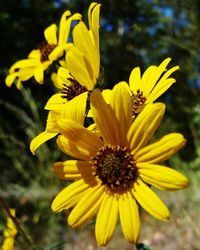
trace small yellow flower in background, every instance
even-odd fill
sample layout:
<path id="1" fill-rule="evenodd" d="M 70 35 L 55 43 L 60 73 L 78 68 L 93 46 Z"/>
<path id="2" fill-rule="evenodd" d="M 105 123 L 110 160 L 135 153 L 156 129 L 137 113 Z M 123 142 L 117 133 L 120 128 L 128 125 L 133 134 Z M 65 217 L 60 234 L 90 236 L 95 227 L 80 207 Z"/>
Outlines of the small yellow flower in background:
<path id="1" fill-rule="evenodd" d="M 167 65 L 168 65 L 171 60 L 171 58 L 167 58 L 158 66 L 153 65 L 149 67 L 148 68 L 141 77 L 141 72 L 139 67 L 134 68 L 131 73 L 130 76 L 129 81 L 129 85 L 131 93 L 132 105 L 132 110 L 133 114 L 136 114 L 140 112 L 141 108 L 143 108 L 145 104 L 147 104 L 153 102 L 165 92 L 176 80 L 173 78 L 169 78 L 172 73 L 179 69 L 179 66 L 176 66 L 168 70 L 166 70 Z"/>
<path id="2" fill-rule="evenodd" d="M 7 227 L 4 231 L 4 234 L 5 240 L 3 241 L 2 248 L 0 249 L 5 250 L 13 250 L 14 248 L 14 239 L 17 233 L 17 230 L 15 224 L 14 224 L 12 219 L 9 216 L 7 219 Z M 10 212 L 13 217 L 15 217 L 15 209 L 10 209 Z"/>
<path id="3" fill-rule="evenodd" d="M 91 3 L 88 12 L 88 17 L 90 29 L 89 31 L 81 20 L 75 27 L 73 31 L 74 47 L 66 53 L 66 63 L 69 68 L 60 67 L 57 74 L 57 79 L 55 75 L 52 75 L 53 80 L 57 88 L 62 91 L 53 95 L 48 101 L 45 107 L 49 112 L 45 131 L 41 133 L 32 140 L 30 147 L 31 151 L 34 153 L 39 146 L 48 140 L 54 137 L 59 133 L 59 129 L 57 125 L 57 120 L 60 118 L 70 118 L 70 115 L 76 113 L 81 114 L 81 118 L 77 115 L 79 121 L 80 119 L 80 124 L 83 124 L 86 110 L 86 105 L 88 94 L 94 87 L 97 81 L 100 66 L 99 45 L 99 20 L 100 4 L 95 3 Z M 81 59 L 73 55 L 80 49 L 79 54 Z M 79 43 L 81 38 L 82 45 Z M 91 51 L 89 54 L 88 49 Z"/>
<path id="4" fill-rule="evenodd" d="M 173 78 L 169 78 L 172 73 L 179 69 L 179 66 L 172 67 L 171 69 L 167 70 L 165 69 L 171 60 L 171 58 L 167 58 L 158 66 L 153 65 L 147 68 L 147 69 L 141 77 L 141 72 L 139 67 L 134 68 L 131 73 L 129 79 L 129 85 L 127 84 L 126 86 L 130 94 L 132 108 L 132 112 L 133 116 L 137 115 L 142 109 L 145 105 L 153 102 L 165 92 L 176 80 Z M 105 100 L 109 105 L 112 101 L 112 90 L 106 89 L 101 92 Z M 91 109 L 88 113 L 88 117 L 92 117 Z"/>
<path id="5" fill-rule="evenodd" d="M 74 228 L 84 226 L 96 215 L 95 233 L 98 245 L 103 246 L 107 244 L 111 239 L 119 216 L 122 230 L 126 239 L 132 243 L 137 243 L 140 229 L 140 221 L 138 209 L 138 205 L 142 206 L 145 210 L 158 219 L 165 220 L 169 219 L 169 212 L 167 208 L 160 198 L 153 192 L 149 185 L 165 190 L 177 190 L 187 187 L 189 181 L 182 174 L 168 167 L 158 164 L 168 159 L 172 156 L 181 148 L 185 145 L 185 139 L 180 133 L 172 133 L 165 136 L 150 145 L 146 145 L 159 126 L 164 114 L 165 105 L 161 103 L 151 104 L 146 105 L 132 123 L 132 106 L 129 92 L 125 83 L 123 82 L 116 85 L 113 90 L 113 100 L 111 104 L 107 105 L 99 90 L 94 90 L 91 95 L 91 108 L 94 120 L 97 127 L 101 134 L 101 138 L 81 125 L 67 119 L 62 119 L 58 120 L 58 124 L 61 134 L 57 139 L 57 143 L 60 149 L 66 154 L 78 160 L 68 160 L 64 162 L 57 162 L 53 167 L 53 172 L 62 179 L 75 181 L 64 189 L 57 195 L 52 204 L 52 211 L 57 212 L 74 207 L 71 212 L 68 218 L 68 224 Z"/>
<path id="6" fill-rule="evenodd" d="M 27 59 L 25 59 L 18 61 L 14 64 L 10 68 L 8 76 L 6 78 L 6 84 L 9 88 L 13 84 L 16 79 L 17 81 L 16 85 L 20 90 L 22 82 L 29 80 L 33 76 L 39 84 L 43 84 L 44 80 L 44 71 L 56 60 L 63 55 L 63 53 L 72 45 L 67 43 L 68 38 L 71 24 L 73 20 L 81 20 L 81 15 L 77 13 L 71 16 L 71 11 L 65 11 L 61 18 L 59 27 L 59 31 L 57 31 L 57 27 L 55 23 L 51 25 L 45 29 L 44 34 L 46 40 L 42 44 L 39 49 L 36 49 L 30 52 Z"/>
<path id="7" fill-rule="evenodd" d="M 88 18 L 90 29 L 88 30 L 85 24 L 81 21 L 74 27 L 73 32 L 73 45 L 66 54 L 66 62 L 65 67 L 60 67 L 57 74 L 57 82 L 56 86 L 62 91 L 54 95 L 49 99 L 45 108 L 48 110 L 59 110 L 62 105 L 84 92 L 92 91 L 97 83 L 99 77 L 100 65 L 99 42 L 99 24 L 100 4 L 93 2 L 90 6 L 88 10 Z"/>
<path id="8" fill-rule="evenodd" d="M 73 30 L 73 46 L 66 55 L 66 67 L 69 71 L 72 76 L 80 85 L 85 86 L 89 90 L 93 90 L 95 85 L 96 85 L 99 77 L 100 69 L 99 32 L 99 24 L 100 4 L 93 2 L 89 7 L 88 11 L 89 31 L 84 23 L 85 22 L 80 21 Z"/>

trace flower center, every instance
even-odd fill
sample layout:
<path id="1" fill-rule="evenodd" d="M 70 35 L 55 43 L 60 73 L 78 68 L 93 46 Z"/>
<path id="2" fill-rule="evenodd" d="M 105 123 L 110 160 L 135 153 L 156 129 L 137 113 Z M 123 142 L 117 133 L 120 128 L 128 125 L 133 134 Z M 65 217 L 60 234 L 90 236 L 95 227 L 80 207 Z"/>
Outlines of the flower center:
<path id="1" fill-rule="evenodd" d="M 52 44 L 50 44 L 52 45 L 48 44 L 45 40 L 39 47 L 41 55 L 40 60 L 42 62 L 48 61 L 49 59 L 48 57 L 51 52 L 55 49 L 56 45 Z"/>
<path id="2" fill-rule="evenodd" d="M 116 191 L 121 189 L 123 190 L 131 187 L 137 176 L 137 172 L 136 163 L 133 156 L 127 151 L 126 147 L 122 148 L 119 146 L 115 146 L 105 145 L 107 146 L 103 146 L 98 152 L 97 155 L 93 158 L 95 170 L 95 176 L 99 176 L 97 177 L 103 182 L 101 183 L 105 185 L 111 189 Z"/>
<path id="3" fill-rule="evenodd" d="M 133 115 L 137 115 L 141 110 L 146 100 L 146 97 L 144 96 L 142 91 L 138 90 L 137 91 L 136 95 L 134 94 L 133 93 L 131 97 L 132 107 L 132 113 Z"/>
<path id="4" fill-rule="evenodd" d="M 64 84 L 63 86 L 62 93 L 61 91 L 62 95 L 63 93 L 62 98 L 69 100 L 68 101 L 73 99 L 75 97 L 79 95 L 84 92 L 88 91 L 86 87 L 79 84 L 79 82 L 75 80 L 75 79 L 71 77 L 72 78 L 66 78 L 72 83 L 69 85 Z"/>

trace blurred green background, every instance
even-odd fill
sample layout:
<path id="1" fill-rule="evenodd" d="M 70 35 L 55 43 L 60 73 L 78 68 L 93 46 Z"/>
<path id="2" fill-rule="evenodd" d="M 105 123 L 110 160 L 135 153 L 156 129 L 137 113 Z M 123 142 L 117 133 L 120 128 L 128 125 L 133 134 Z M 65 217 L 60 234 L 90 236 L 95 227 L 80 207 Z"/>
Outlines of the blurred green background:
<path id="1" fill-rule="evenodd" d="M 180 65 L 180 70 L 174 74 L 177 81 L 159 100 L 166 102 L 167 106 L 165 118 L 157 134 L 158 136 L 175 131 L 183 133 L 187 140 L 187 146 L 177 155 L 166 163 L 186 174 L 191 182 L 189 189 L 175 193 L 158 192 L 171 210 L 172 214 L 170 221 L 166 223 L 161 222 L 142 212 L 141 241 L 155 250 L 196 250 L 200 249 L 200 147 L 200 24 L 200 1 L 194 0 L 157 1 L 153 0 L 127 0 L 119 1 L 109 0 L 102 1 L 100 27 L 101 62 L 104 68 L 105 81 L 110 88 L 119 81 L 127 80 L 133 67 L 140 66 L 143 71 L 152 64 L 158 65 L 167 57 L 172 57 L 171 66 Z M 68 183 L 58 180 L 51 172 L 51 165 L 57 160 L 63 158 L 55 144 L 55 140 L 48 142 L 39 149 L 35 157 L 29 152 L 29 144 L 32 138 L 44 129 L 47 113 L 43 108 L 47 100 L 55 91 L 48 79 L 42 87 L 31 80 L 25 83 L 22 90 L 18 91 L 14 85 L 10 88 L 5 87 L 5 77 L 10 66 L 16 61 L 27 57 L 28 53 L 44 40 L 43 32 L 46 27 L 54 22 L 58 23 L 62 14 L 66 9 L 83 14 L 85 22 L 87 22 L 87 10 L 91 1 L 71 0 L 47 0 L 0 0 L 0 28 L 1 32 L 0 47 L 0 166 L 1 170 L 0 181 L 0 195 L 5 198 L 9 206 L 16 208 L 18 217 L 26 232 L 38 246 L 47 247 L 43 249 L 64 249 L 68 250 L 83 249 L 99 249 L 95 243 L 93 222 L 85 228 L 80 230 L 74 230 L 66 227 L 66 216 L 60 214 L 56 215 L 51 212 L 50 205 L 57 192 Z M 103 249 L 133 249 L 133 247 L 125 241 L 118 227 L 110 244 Z M 30 249 L 18 234 L 16 245 L 16 249 Z M 0 232 L 5 228 L 6 215 L 1 206 L 0 221 Z M 1 233 L 0 240 L 4 240 Z"/>

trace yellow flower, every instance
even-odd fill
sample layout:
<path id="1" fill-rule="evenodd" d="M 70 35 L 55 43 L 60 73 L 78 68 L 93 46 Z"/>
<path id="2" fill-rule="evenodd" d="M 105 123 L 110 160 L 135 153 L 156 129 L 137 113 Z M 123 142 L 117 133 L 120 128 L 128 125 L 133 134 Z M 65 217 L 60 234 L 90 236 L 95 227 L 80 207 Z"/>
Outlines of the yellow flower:
<path id="1" fill-rule="evenodd" d="M 99 22 L 100 4 L 93 2 L 90 6 L 88 11 L 89 31 L 84 23 L 85 22 L 80 21 L 73 30 L 73 41 L 74 47 L 72 47 L 66 55 L 66 67 L 75 80 L 81 85 L 86 87 L 88 90 L 92 90 L 97 83 L 99 77 L 100 67 L 100 63 L 99 40 Z"/>
<path id="2" fill-rule="evenodd" d="M 40 47 L 39 49 L 36 49 L 30 52 L 27 59 L 25 59 L 18 61 L 12 65 L 6 78 L 6 84 L 9 88 L 16 79 L 17 81 L 16 85 L 19 89 L 21 86 L 21 82 L 26 81 L 34 76 L 35 80 L 40 84 L 43 84 L 44 78 L 44 71 L 56 60 L 63 55 L 64 51 L 65 51 L 72 45 L 67 43 L 67 41 L 70 29 L 71 23 L 74 20 L 81 20 L 81 15 L 77 13 L 71 16 L 71 11 L 65 11 L 62 16 L 60 22 L 58 36 L 57 33 L 57 27 L 55 23 L 51 25 L 45 29 L 44 34 L 46 40 Z"/>
<path id="3" fill-rule="evenodd" d="M 56 121 L 60 118 L 70 118 L 71 113 L 81 114 L 81 117 L 76 114 L 76 122 L 78 117 L 80 124 L 83 124 L 88 94 L 94 87 L 98 78 L 100 58 L 99 53 L 99 20 L 100 4 L 92 2 L 88 11 L 88 17 L 90 30 L 88 31 L 84 23 L 80 21 L 76 26 L 73 31 L 74 45 L 73 49 L 67 52 L 67 61 L 68 68 L 60 67 L 58 71 L 56 81 L 54 74 L 52 77 L 57 88 L 61 89 L 61 92 L 53 95 L 48 101 L 44 109 L 50 110 L 48 117 L 45 131 L 40 134 L 32 140 L 30 147 L 32 154 L 42 144 L 55 136 L 60 132 Z M 82 59 L 78 57 L 74 58 L 74 54 L 79 50 L 80 49 L 79 53 Z M 86 50 L 89 49 L 90 53 Z M 81 44 L 79 44 L 81 38 Z"/>
<path id="4" fill-rule="evenodd" d="M 14 237 L 16 236 L 17 232 L 17 230 L 15 224 L 14 224 L 12 219 L 9 216 L 7 219 L 7 227 L 4 231 L 4 235 L 5 239 L 3 242 L 2 246 L 2 250 L 13 250 L 14 248 Z M 15 217 L 15 209 L 10 209 L 10 212 L 13 217 Z"/>
<path id="5" fill-rule="evenodd" d="M 90 29 L 88 30 L 85 24 L 81 21 L 77 24 L 73 30 L 73 45 L 66 54 L 66 61 L 62 68 L 60 67 L 57 74 L 57 87 L 62 91 L 56 94 L 51 97 L 47 103 L 45 108 L 48 110 L 59 110 L 62 105 L 84 92 L 92 91 L 97 82 L 99 77 L 100 65 L 99 42 L 99 22 L 100 4 L 93 2 L 90 6 L 88 10 L 88 17 L 89 25 Z M 87 96 L 85 100 L 86 102 Z"/>
<path id="6" fill-rule="evenodd" d="M 80 227 L 86 224 L 96 215 L 95 233 L 98 245 L 103 246 L 109 242 L 114 232 L 119 215 L 122 230 L 126 239 L 132 243 L 136 243 L 138 239 L 140 228 L 140 222 L 138 208 L 138 204 L 142 206 L 145 210 L 158 219 L 165 220 L 169 218 L 169 211 L 165 205 L 149 186 L 152 185 L 160 189 L 169 190 L 176 190 L 184 188 L 188 185 L 188 180 L 180 173 L 168 167 L 157 164 L 168 159 L 184 146 L 185 140 L 181 134 L 177 133 L 172 133 L 149 145 L 148 142 L 158 127 L 164 114 L 165 105 L 161 103 L 151 104 L 146 105 L 143 110 L 132 123 L 132 115 L 130 95 L 124 82 L 114 86 L 113 93 L 114 97 L 110 105 L 107 105 L 99 90 L 94 90 L 91 95 L 91 108 L 96 126 L 100 132 L 101 137 L 99 137 L 79 124 L 65 119 L 59 119 L 58 124 L 61 134 L 57 140 L 57 144 L 62 151 L 78 160 L 68 160 L 64 162 L 57 162 L 53 167 L 54 173 L 61 178 L 67 180 L 76 180 L 65 188 L 57 195 L 52 204 L 52 210 L 55 212 L 60 212 L 65 209 L 73 208 L 68 218 L 68 223 L 72 228 Z"/>
<path id="7" fill-rule="evenodd" d="M 165 70 L 168 64 L 171 60 L 171 58 L 167 58 L 158 66 L 153 65 L 149 67 L 148 68 L 141 77 L 141 72 L 139 67 L 134 68 L 131 73 L 130 76 L 129 81 L 129 85 L 131 93 L 132 105 L 132 110 L 133 114 L 135 114 L 139 113 L 142 107 L 146 104 L 153 102 L 165 92 L 176 80 L 173 78 L 169 78 L 172 73 L 179 69 L 178 65 L 174 67 L 169 70 Z M 165 72 L 164 74 L 162 73 Z"/>
<path id="8" fill-rule="evenodd" d="M 165 92 L 176 80 L 173 78 L 169 78 L 172 73 L 180 68 L 176 66 L 168 70 L 165 69 L 172 58 L 167 58 L 158 66 L 152 65 L 146 70 L 141 77 L 141 72 L 139 67 L 134 68 L 131 73 L 129 79 L 129 85 L 126 83 L 126 87 L 130 94 L 132 108 L 132 112 L 133 116 L 137 115 L 142 109 L 145 105 L 153 102 Z M 101 91 L 105 100 L 109 105 L 112 101 L 113 96 L 112 90 L 108 89 Z M 88 117 L 92 117 L 91 109 L 88 111 Z"/>

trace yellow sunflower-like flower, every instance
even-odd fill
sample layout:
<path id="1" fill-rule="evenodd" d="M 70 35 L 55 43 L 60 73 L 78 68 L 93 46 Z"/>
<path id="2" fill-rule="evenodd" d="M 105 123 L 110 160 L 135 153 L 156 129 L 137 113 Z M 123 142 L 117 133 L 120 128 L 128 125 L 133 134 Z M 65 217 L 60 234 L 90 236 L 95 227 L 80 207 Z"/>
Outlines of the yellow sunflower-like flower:
<path id="1" fill-rule="evenodd" d="M 45 131 L 40 134 L 32 140 L 30 147 L 33 154 L 39 146 L 59 133 L 59 129 L 56 121 L 61 117 L 67 117 L 68 113 L 76 112 L 81 113 L 81 125 L 83 123 L 88 93 L 93 90 L 97 80 L 99 72 L 100 57 L 99 54 L 99 20 L 100 4 L 93 2 L 90 6 L 88 12 L 88 17 L 90 29 L 88 30 L 83 22 L 81 20 L 76 26 L 73 31 L 74 47 L 67 52 L 67 68 L 60 67 L 57 74 L 57 78 L 55 81 L 55 75 L 52 76 L 57 88 L 61 89 L 61 92 L 53 95 L 48 101 L 45 107 L 49 112 Z M 78 54 L 82 57 L 80 58 L 73 55 L 79 50 Z M 80 109 L 80 112 L 74 109 Z M 89 49 L 90 53 L 86 50 Z"/>
<path id="2" fill-rule="evenodd" d="M 126 86 L 130 94 L 132 108 L 132 112 L 133 116 L 137 115 L 142 109 L 145 105 L 153 102 L 165 92 L 176 80 L 170 77 L 172 73 L 179 69 L 179 66 L 175 66 L 168 70 L 166 68 L 172 58 L 167 58 L 158 66 L 153 65 L 147 68 L 147 69 L 141 77 L 141 72 L 139 67 L 134 68 L 131 73 L 129 79 L 129 85 L 127 84 Z M 109 104 L 112 102 L 112 90 L 107 89 L 102 91 L 103 96 L 106 102 Z M 92 116 L 91 109 L 88 114 L 89 118 Z"/>
<path id="3" fill-rule="evenodd" d="M 43 84 L 44 78 L 44 71 L 56 60 L 63 55 L 64 51 L 65 51 L 72 45 L 67 43 L 69 33 L 72 20 L 81 20 L 81 15 L 77 13 L 71 16 L 71 11 L 65 11 L 62 16 L 60 22 L 58 36 L 57 33 L 57 27 L 55 23 L 46 28 L 44 32 L 45 42 L 43 42 L 39 49 L 36 49 L 30 52 L 27 59 L 20 60 L 13 64 L 10 69 L 5 81 L 7 86 L 10 87 L 17 78 L 17 82 L 16 84 L 19 89 L 21 86 L 21 82 L 26 81 L 32 77 L 34 77 L 39 84 Z"/>
<path id="4" fill-rule="evenodd" d="M 92 91 L 97 83 L 99 77 L 100 65 L 99 42 L 99 23 L 100 5 L 94 2 L 89 5 L 88 13 L 89 31 L 83 21 L 81 21 L 77 24 L 73 30 L 73 45 L 70 49 L 66 54 L 66 61 L 64 67 L 60 67 L 57 74 L 57 87 L 62 91 L 54 95 L 49 99 L 45 108 L 48 110 L 59 110 L 62 105 L 71 100 L 75 97 L 84 92 Z M 85 101 L 86 103 L 87 95 Z"/>
<path id="5" fill-rule="evenodd" d="M 64 162 L 57 162 L 53 167 L 54 173 L 59 177 L 66 180 L 76 180 L 65 188 L 57 195 L 52 204 L 52 211 L 59 212 L 66 209 L 73 208 L 68 218 L 68 223 L 72 228 L 80 227 L 86 224 L 96 215 L 95 233 L 98 245 L 103 246 L 107 244 L 112 237 L 119 216 L 122 230 L 126 239 L 132 243 L 137 243 L 140 229 L 140 221 L 138 209 L 139 205 L 152 215 L 158 219 L 165 220 L 169 218 L 169 211 L 163 202 L 154 192 L 150 187 L 152 185 L 160 189 L 167 190 L 176 190 L 187 187 L 189 181 L 182 174 L 168 167 L 157 164 L 168 159 L 184 146 L 185 140 L 181 134 L 177 133 L 172 133 L 165 136 L 153 143 L 146 145 L 158 127 L 164 114 L 165 105 L 161 103 L 151 104 L 146 105 L 132 123 L 132 114 L 130 94 L 123 82 L 114 86 L 113 93 L 114 98 L 110 105 L 105 102 L 100 91 L 96 89 L 91 93 L 91 108 L 95 123 L 102 137 L 99 137 L 79 124 L 66 119 L 59 119 L 58 124 L 61 134 L 57 139 L 57 143 L 60 149 L 65 153 L 73 157 L 78 160 L 68 160 Z"/>
<path id="6" fill-rule="evenodd" d="M 17 230 L 15 224 L 14 224 L 12 219 L 9 216 L 7 219 L 7 227 L 4 231 L 4 236 L 5 238 L 3 242 L 2 247 L 1 249 L 4 250 L 13 250 L 14 248 L 14 239 L 17 233 Z M 10 212 L 13 217 L 15 217 L 15 209 L 10 209 Z"/>
<path id="7" fill-rule="evenodd" d="M 172 67 L 171 69 L 167 70 L 166 69 L 167 66 L 171 60 L 171 58 L 167 58 L 158 66 L 153 65 L 147 68 L 147 69 L 141 77 L 141 72 L 139 67 L 134 68 L 131 73 L 130 75 L 129 82 L 130 92 L 131 90 L 132 110 L 133 114 L 136 114 L 140 112 L 141 108 L 143 108 L 145 104 L 147 104 L 153 102 L 165 92 L 176 80 L 173 78 L 169 78 L 172 73 L 179 69 L 179 66 Z"/>

